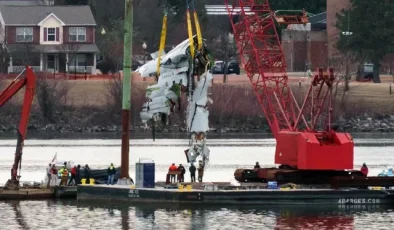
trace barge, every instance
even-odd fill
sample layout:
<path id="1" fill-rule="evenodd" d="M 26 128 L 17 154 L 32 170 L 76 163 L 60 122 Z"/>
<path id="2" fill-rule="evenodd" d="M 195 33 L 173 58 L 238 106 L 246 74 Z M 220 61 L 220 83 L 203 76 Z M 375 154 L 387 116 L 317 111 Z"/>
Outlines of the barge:
<path id="1" fill-rule="evenodd" d="M 117 201 L 133 203 L 162 203 L 183 204 L 205 204 L 210 205 L 214 204 L 227 205 L 330 205 L 353 205 L 357 204 L 368 205 L 394 205 L 394 189 L 332 189 L 231 189 L 227 190 L 217 187 L 213 190 L 187 188 L 189 189 L 181 188 L 176 189 L 160 187 L 161 188 L 136 188 L 133 186 L 111 185 L 78 185 L 77 190 L 77 199 L 86 201 L 90 200 Z"/>
<path id="2" fill-rule="evenodd" d="M 69 186 L 65 187 L 45 188 L 22 188 L 18 190 L 8 190 L 0 189 L 0 200 L 28 200 L 43 199 L 60 198 L 58 199 L 65 198 L 76 198 L 77 196 L 77 187 L 75 186 Z"/>
<path id="3" fill-rule="evenodd" d="M 155 165 L 153 161 L 140 162 L 136 162 L 136 184 L 131 186 L 123 185 L 78 185 L 77 190 L 77 199 L 88 201 L 117 201 L 133 203 L 166 204 L 181 205 L 179 204 L 224 205 L 341 205 L 353 205 L 357 204 L 364 205 L 394 205 L 394 179 L 383 179 L 375 177 L 362 177 L 358 176 L 333 178 L 331 183 L 299 185 L 274 181 L 263 183 L 244 182 L 232 184 L 230 182 L 190 183 L 175 183 L 171 184 L 168 179 L 166 182 L 155 182 Z M 349 184 L 355 186 L 350 188 Z"/>

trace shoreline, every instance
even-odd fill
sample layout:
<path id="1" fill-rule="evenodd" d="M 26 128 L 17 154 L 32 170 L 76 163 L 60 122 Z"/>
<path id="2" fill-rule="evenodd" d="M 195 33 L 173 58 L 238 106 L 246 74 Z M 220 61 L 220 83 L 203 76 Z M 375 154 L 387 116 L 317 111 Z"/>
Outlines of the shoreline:
<path id="1" fill-rule="evenodd" d="M 113 132 L 91 133 L 69 132 L 65 133 L 53 132 L 48 132 L 42 133 L 38 132 L 30 133 L 28 131 L 26 140 L 41 140 L 62 139 L 60 140 L 68 139 L 70 140 L 75 139 L 80 140 L 87 139 L 85 140 L 101 139 L 106 140 L 117 139 L 121 139 L 121 132 Z M 272 134 L 267 132 L 257 133 L 242 133 L 229 132 L 225 133 L 208 133 L 208 140 L 223 139 L 272 139 L 274 138 Z M 356 132 L 354 133 L 350 132 L 353 138 L 357 138 L 384 139 L 394 139 L 394 133 L 370 132 Z M 165 139 L 188 139 L 187 134 L 179 132 L 177 133 L 156 133 L 156 140 Z M 130 139 L 135 139 L 139 140 L 146 139 L 153 139 L 151 132 L 142 132 L 136 133 L 131 131 L 130 135 Z M 0 140 L 15 140 L 17 136 L 16 132 L 2 132 L 0 135 Z"/>
<path id="2" fill-rule="evenodd" d="M 82 117 L 84 113 L 80 113 L 79 116 L 69 117 L 55 124 L 46 122 L 33 116 L 27 128 L 27 139 L 120 139 L 122 127 L 116 122 L 103 119 L 93 119 L 85 122 Z M 349 133 L 354 137 L 371 138 L 389 138 L 393 132 L 392 138 L 394 139 L 394 115 L 381 115 L 373 118 L 365 114 L 362 116 L 356 116 L 349 118 L 338 117 L 337 122 L 331 125 L 336 132 Z M 260 123 L 241 120 L 232 120 L 233 124 L 226 124 L 228 121 L 221 124 L 211 124 L 209 132 L 207 134 L 207 139 L 260 139 L 273 138 L 271 130 L 263 117 Z M 188 136 L 185 125 L 180 122 L 176 122 L 169 125 L 156 124 L 155 135 L 156 139 L 188 139 Z M 16 116 L 9 116 L 2 116 L 3 121 L 0 126 L 0 139 L 15 139 L 17 135 Z M 131 122 L 130 131 L 130 139 L 153 139 L 152 129 L 143 125 L 138 122 Z"/>
<path id="3" fill-rule="evenodd" d="M 73 82 L 65 81 L 55 85 L 50 85 L 54 82 L 47 82 L 50 87 L 47 92 L 51 96 L 45 99 L 38 96 L 32 106 L 27 131 L 27 138 L 37 138 L 48 139 L 65 138 L 69 139 L 120 138 L 121 128 L 121 83 L 114 81 L 105 81 Z M 209 105 L 209 123 L 210 129 L 207 135 L 208 139 L 227 138 L 237 139 L 266 138 L 272 138 L 271 131 L 258 103 L 251 89 L 242 85 L 214 84 L 212 89 L 216 92 L 211 96 L 214 103 Z M 334 105 L 333 127 L 337 132 L 358 133 L 379 133 L 386 136 L 394 131 L 394 110 L 392 106 L 392 96 L 388 93 L 387 88 L 380 84 L 360 84 L 352 83 L 350 91 L 344 96 L 339 85 Z M 144 84 L 136 84 L 133 91 L 130 113 L 130 126 L 131 139 L 152 139 L 152 130 L 142 124 L 139 115 L 142 104 L 145 100 L 146 83 Z M 0 138 L 14 139 L 20 122 L 21 94 L 5 105 L 0 112 Z M 187 139 L 184 110 L 187 106 L 186 100 L 182 100 L 180 111 L 173 114 L 169 117 L 170 125 L 157 124 L 155 130 L 157 139 L 165 138 L 176 139 Z M 293 83 L 292 87 L 297 98 L 302 96 L 308 88 L 307 83 L 300 86 Z M 66 93 L 60 100 L 57 95 L 63 92 L 62 88 Z M 230 101 L 232 106 L 227 106 Z"/>

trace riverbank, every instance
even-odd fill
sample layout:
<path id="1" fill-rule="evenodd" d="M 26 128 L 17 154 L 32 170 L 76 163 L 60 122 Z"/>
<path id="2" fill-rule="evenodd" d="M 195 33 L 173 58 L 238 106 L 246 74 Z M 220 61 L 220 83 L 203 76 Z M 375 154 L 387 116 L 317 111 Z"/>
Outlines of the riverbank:
<path id="1" fill-rule="evenodd" d="M 121 132 L 121 84 L 120 80 L 102 81 L 51 81 L 46 82 L 39 82 L 37 85 L 35 101 L 32 107 L 28 128 L 29 136 L 56 135 L 61 134 L 69 137 L 105 134 L 113 137 Z M 343 95 L 343 86 L 341 82 L 334 92 L 334 126 L 338 131 L 369 133 L 382 132 L 380 133 L 394 132 L 394 97 L 390 94 L 388 84 L 358 83 L 351 83 L 349 91 Z M 210 137 L 236 136 L 258 137 L 262 133 L 272 133 L 248 82 L 236 84 L 224 84 L 216 83 L 211 87 L 213 104 L 209 104 Z M 139 115 L 142 105 L 145 101 L 145 91 L 147 83 L 135 83 L 132 91 L 131 112 L 131 133 L 136 136 L 151 138 L 152 130 L 141 123 Z M 0 134 L 8 135 L 16 132 L 20 119 L 21 101 L 23 94 L 20 94 L 0 109 Z M 180 138 L 186 138 L 185 115 L 186 99 L 182 98 L 181 109 L 174 114 L 170 116 L 170 125 L 157 124 L 156 130 L 157 136 Z M 290 82 L 295 98 L 301 101 L 308 88 L 308 82 Z"/>
<path id="2" fill-rule="evenodd" d="M 56 113 L 58 120 L 53 123 L 47 121 L 37 114 L 37 112 L 32 114 L 28 127 L 29 135 L 35 135 L 40 133 L 79 134 L 98 134 L 102 133 L 107 135 L 113 133 L 121 133 L 121 126 L 120 122 L 113 119 L 104 119 L 107 115 L 103 112 L 88 110 L 84 111 L 80 110 L 78 111 L 65 111 L 62 113 Z M 371 133 L 382 132 L 380 133 L 394 132 L 394 115 L 380 115 L 373 117 L 367 114 L 346 118 L 341 115 L 333 125 L 335 130 L 353 133 Z M 223 136 L 230 134 L 252 136 L 264 133 L 272 133 L 265 119 L 261 116 L 259 124 L 256 118 L 252 119 L 238 120 L 232 119 L 227 122 L 216 123 L 210 124 L 209 136 Z M 177 118 L 172 117 L 170 120 L 170 125 L 157 124 L 155 131 L 158 135 L 162 134 L 166 136 L 173 133 L 178 139 L 182 135 L 186 136 L 186 126 Z M 20 117 L 17 112 L 12 112 L 8 111 L 8 116 L 3 112 L 0 118 L 0 134 L 11 134 L 16 132 Z M 132 119 L 130 132 L 138 136 L 152 136 L 152 128 Z"/>

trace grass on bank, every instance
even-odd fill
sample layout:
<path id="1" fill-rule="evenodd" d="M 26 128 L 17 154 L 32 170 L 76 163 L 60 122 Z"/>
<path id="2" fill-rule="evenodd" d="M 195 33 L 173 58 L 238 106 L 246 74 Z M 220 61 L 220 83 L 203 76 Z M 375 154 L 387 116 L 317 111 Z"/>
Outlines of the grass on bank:
<path id="1" fill-rule="evenodd" d="M 67 96 L 60 101 L 62 108 L 67 108 L 67 112 L 76 111 L 86 120 L 93 123 L 107 122 L 112 121 L 119 122 L 121 103 L 121 87 L 114 85 L 114 81 L 95 80 L 83 81 L 71 81 L 63 81 L 62 84 L 66 84 L 68 88 Z M 252 90 L 250 82 L 239 82 L 230 84 L 214 83 L 211 89 L 213 104 L 209 105 L 211 124 L 231 124 L 235 125 L 244 124 L 260 124 L 264 122 L 263 113 Z M 389 92 L 389 84 L 359 83 L 351 83 L 350 90 L 342 98 L 343 87 L 340 83 L 338 87 L 338 93 L 335 99 L 334 114 L 346 117 L 359 116 L 366 113 L 371 116 L 387 114 L 394 114 L 394 97 Z M 131 113 L 134 124 L 139 123 L 139 113 L 143 103 L 145 103 L 145 90 L 148 83 L 143 82 L 133 83 L 132 94 L 132 102 Z M 289 82 L 295 96 L 300 100 L 306 93 L 309 86 L 307 82 L 302 82 L 300 87 L 298 82 Z M 20 110 L 19 106 L 23 96 L 21 91 L 11 102 L 17 115 Z M 37 117 L 41 116 L 36 102 L 32 112 L 32 117 Z M 11 107 L 3 107 L 0 111 L 2 116 L 7 114 Z M 179 117 L 182 123 L 184 119 L 184 114 L 180 112 Z M 185 108 L 186 104 L 186 99 L 182 98 L 182 107 Z M 62 111 L 58 111 L 57 115 L 62 114 Z"/>

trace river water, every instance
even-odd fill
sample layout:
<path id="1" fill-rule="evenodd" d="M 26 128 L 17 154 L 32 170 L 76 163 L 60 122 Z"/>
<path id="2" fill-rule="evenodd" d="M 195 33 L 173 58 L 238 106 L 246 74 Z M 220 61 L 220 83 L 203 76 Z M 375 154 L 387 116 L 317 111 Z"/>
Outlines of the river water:
<path id="1" fill-rule="evenodd" d="M 124 204 L 86 203 L 66 200 L 64 201 L 38 201 L 0 202 L 0 229 L 394 229 L 394 207 L 381 206 L 311 207 L 196 207 L 191 206 L 179 207 L 167 207 L 151 205 L 135 206 L 129 206 Z M 117 166 L 120 162 L 120 140 L 26 140 L 22 164 L 21 181 L 41 181 L 45 175 L 45 168 L 56 152 L 59 161 L 71 160 L 78 164 L 88 164 L 93 168 L 106 168 L 112 162 Z M 274 139 L 213 139 L 209 141 L 211 152 L 211 160 L 204 177 L 204 181 L 232 181 L 235 168 L 251 168 L 257 160 L 264 167 L 273 166 L 275 143 Z M 156 162 L 156 181 L 164 181 L 170 163 L 186 163 L 183 152 L 188 144 L 187 140 L 171 139 L 153 140 L 131 140 L 130 157 L 130 176 L 134 178 L 134 162 L 141 158 L 150 158 Z M 355 138 L 355 168 L 359 168 L 363 162 L 368 164 L 371 175 L 376 175 L 383 169 L 394 165 L 394 140 L 381 138 L 377 139 Z M 4 183 L 9 177 L 15 149 L 16 140 L 0 140 L 0 184 Z"/>

